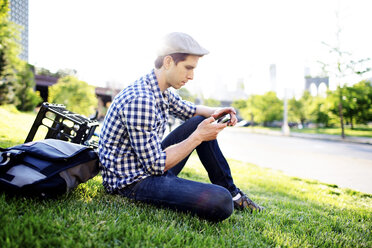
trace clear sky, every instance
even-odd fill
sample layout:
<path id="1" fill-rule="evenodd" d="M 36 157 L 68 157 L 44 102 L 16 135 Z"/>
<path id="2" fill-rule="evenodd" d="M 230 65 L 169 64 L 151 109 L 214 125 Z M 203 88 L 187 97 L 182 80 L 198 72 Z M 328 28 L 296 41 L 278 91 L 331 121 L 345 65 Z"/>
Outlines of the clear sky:
<path id="1" fill-rule="evenodd" d="M 223 1 L 219 0 L 189 0 L 185 1 L 171 0 L 138 0 L 134 1 L 118 0 L 29 0 L 29 63 L 54 71 L 67 68 L 78 70 L 78 78 L 96 86 L 105 86 L 107 82 L 118 85 L 128 84 L 152 69 L 155 58 L 156 42 L 166 33 L 177 31 L 189 33 L 203 46 L 211 52 L 200 60 L 194 79 L 186 86 L 195 93 L 202 93 L 207 97 L 213 96 L 216 89 L 233 90 L 238 81 L 244 82 L 246 94 L 260 94 L 273 88 L 270 82 L 269 64 L 277 64 L 277 81 L 275 87 L 280 95 L 286 87 L 300 92 L 304 86 L 304 68 L 309 66 L 312 77 L 319 75 L 320 70 L 316 60 L 326 61 L 330 59 L 326 48 L 321 42 L 336 44 L 337 19 L 335 12 L 339 9 L 342 32 L 340 38 L 342 48 L 353 53 L 356 58 L 372 58 L 372 46 L 371 17 L 372 1 L 366 0 L 343 1 L 331 0 L 327 1 L 321 0 L 264 0 L 260 1 L 240 0 Z"/>

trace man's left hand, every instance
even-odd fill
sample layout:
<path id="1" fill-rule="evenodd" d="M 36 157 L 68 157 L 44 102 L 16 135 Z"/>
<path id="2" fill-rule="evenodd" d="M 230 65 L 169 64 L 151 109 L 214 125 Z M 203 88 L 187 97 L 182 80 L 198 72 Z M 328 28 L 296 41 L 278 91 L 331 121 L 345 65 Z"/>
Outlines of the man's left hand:
<path id="1" fill-rule="evenodd" d="M 222 108 L 215 111 L 212 115 L 213 118 L 217 119 L 217 118 L 226 114 L 229 114 L 230 116 L 230 121 L 228 122 L 228 126 L 232 126 L 236 125 L 237 121 L 236 112 L 234 108 L 230 107 L 225 107 L 227 108 Z"/>

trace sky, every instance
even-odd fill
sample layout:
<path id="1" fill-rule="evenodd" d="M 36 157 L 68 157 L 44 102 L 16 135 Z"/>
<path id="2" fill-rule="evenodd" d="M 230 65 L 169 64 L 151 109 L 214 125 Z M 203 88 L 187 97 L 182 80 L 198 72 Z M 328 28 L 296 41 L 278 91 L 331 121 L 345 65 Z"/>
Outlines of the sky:
<path id="1" fill-rule="evenodd" d="M 237 82 L 243 82 L 245 94 L 260 94 L 273 89 L 281 96 L 286 89 L 296 95 L 304 89 L 304 72 L 306 67 L 311 76 L 318 76 L 321 72 L 318 61 L 328 62 L 333 60 L 323 42 L 333 45 L 337 44 L 336 33 L 338 26 L 342 28 L 339 40 L 342 49 L 351 52 L 356 59 L 372 58 L 372 38 L 370 12 L 372 8 L 372 1 L 366 0 L 347 1 L 343 0 L 308 0 L 264 0 L 260 1 L 240 0 L 223 1 L 219 0 L 190 0 L 186 1 L 170 0 L 138 0 L 134 1 L 118 0 L 29 0 L 29 64 L 46 68 L 53 72 L 59 69 L 75 69 L 79 79 L 96 86 L 104 86 L 109 85 L 121 88 L 147 73 L 153 68 L 158 41 L 167 33 L 176 31 L 190 34 L 204 47 L 209 50 L 209 54 L 200 59 L 194 78 L 186 87 L 194 94 L 218 98 L 221 92 L 236 90 Z M 276 81 L 274 85 L 270 80 L 269 68 L 271 64 L 276 64 Z"/>

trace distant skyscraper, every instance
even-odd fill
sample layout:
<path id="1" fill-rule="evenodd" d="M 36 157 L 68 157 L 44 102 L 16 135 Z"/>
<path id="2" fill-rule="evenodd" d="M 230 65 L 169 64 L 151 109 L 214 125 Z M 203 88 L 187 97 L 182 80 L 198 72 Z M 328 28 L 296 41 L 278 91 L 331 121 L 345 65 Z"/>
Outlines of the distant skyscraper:
<path id="1" fill-rule="evenodd" d="M 21 41 L 22 51 L 19 57 L 23 60 L 28 61 L 28 11 L 28 7 L 29 5 L 28 0 L 10 0 L 10 20 L 15 23 L 21 26 L 22 27 L 21 36 Z"/>
<path id="2" fill-rule="evenodd" d="M 276 64 L 271 64 L 270 67 L 270 77 L 271 87 L 271 91 L 274 91 L 275 93 L 276 89 Z"/>

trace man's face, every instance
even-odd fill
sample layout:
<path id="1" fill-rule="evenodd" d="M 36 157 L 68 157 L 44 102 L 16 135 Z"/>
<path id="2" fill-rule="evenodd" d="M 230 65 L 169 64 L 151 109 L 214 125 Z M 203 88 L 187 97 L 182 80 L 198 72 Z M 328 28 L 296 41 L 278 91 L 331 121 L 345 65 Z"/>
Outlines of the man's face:
<path id="1" fill-rule="evenodd" d="M 185 60 L 180 62 L 176 65 L 173 60 L 170 62 L 169 67 L 166 74 L 167 75 L 166 80 L 166 81 L 168 87 L 172 87 L 176 89 L 180 89 L 183 86 L 189 81 L 187 80 L 192 80 L 194 75 L 194 69 L 196 68 L 199 58 L 199 56 L 192 55 L 188 55 Z"/>

